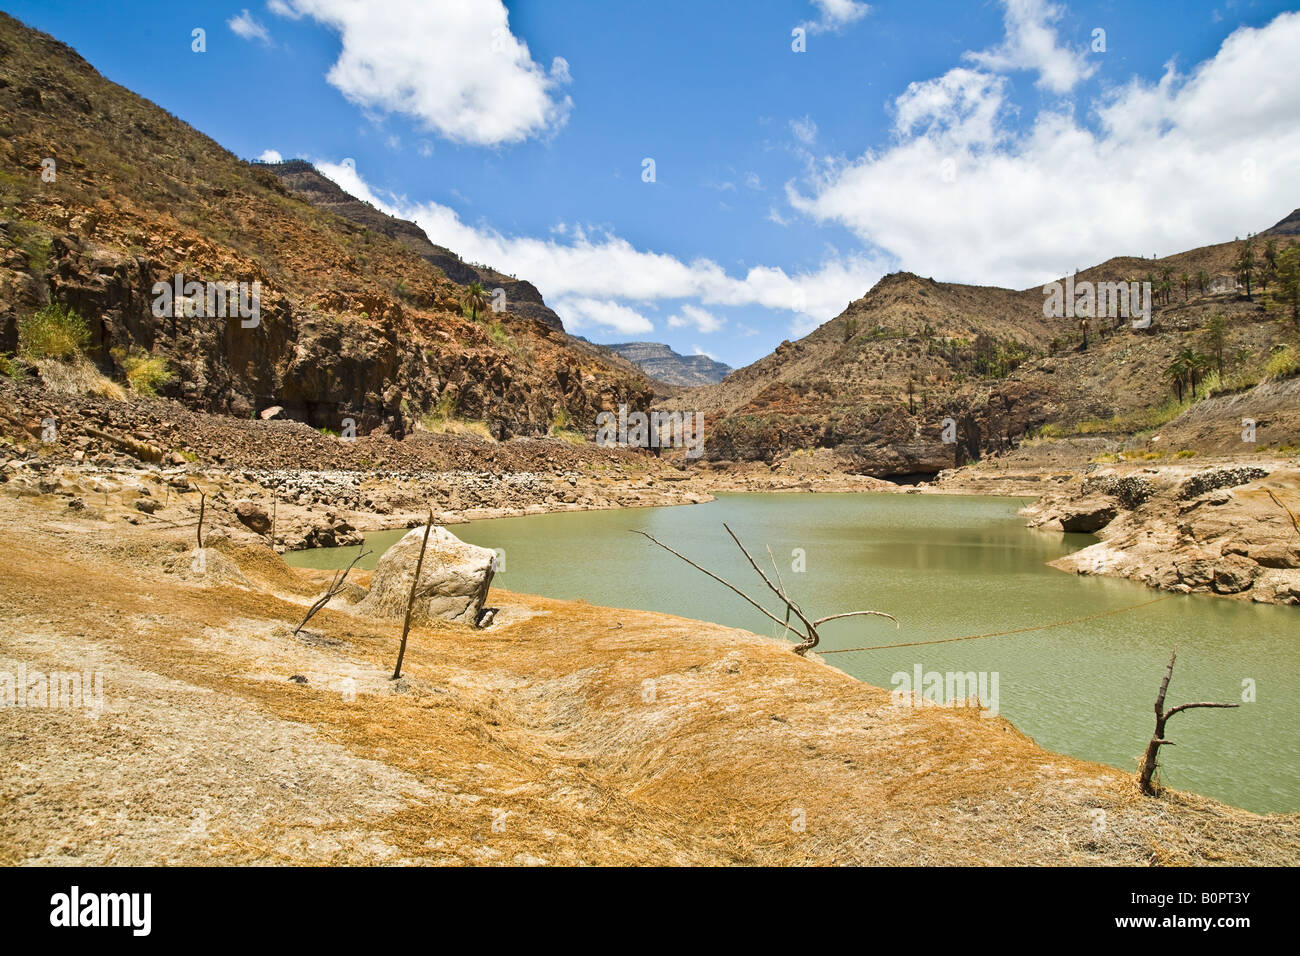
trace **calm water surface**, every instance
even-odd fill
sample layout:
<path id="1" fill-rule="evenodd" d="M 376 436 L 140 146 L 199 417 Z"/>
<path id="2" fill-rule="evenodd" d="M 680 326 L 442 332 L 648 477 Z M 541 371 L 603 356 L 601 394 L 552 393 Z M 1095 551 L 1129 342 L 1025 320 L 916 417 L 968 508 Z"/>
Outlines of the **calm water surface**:
<path id="1" fill-rule="evenodd" d="M 1048 568 L 1046 562 L 1091 543 L 1091 536 L 1032 532 L 1016 514 L 1024 499 L 882 494 L 731 494 L 707 504 L 686 507 L 580 512 L 497 519 L 451 527 L 465 541 L 504 550 L 505 566 L 494 582 L 506 589 L 611 606 L 670 612 L 777 636 L 781 630 L 728 590 L 629 530 L 644 530 L 758 597 L 768 593 L 721 527 L 726 521 L 768 570 L 770 546 L 789 591 L 813 617 L 855 609 L 881 609 L 897 616 L 902 625 L 863 617 L 822 625 L 822 649 L 930 640 L 1004 631 L 1131 607 L 1164 595 L 1128 581 L 1080 577 Z M 999 713 L 1046 748 L 1132 770 L 1152 731 L 1154 697 L 1173 645 L 1180 649 L 1168 704 L 1197 700 L 1241 701 L 1244 681 L 1254 681 L 1256 700 L 1235 710 L 1204 710 L 1180 713 L 1168 725 L 1177 746 L 1161 752 L 1165 782 L 1259 812 L 1300 810 L 1300 611 L 1199 596 L 1175 596 L 1159 603 L 1061 627 L 950 644 L 830 655 L 826 660 L 867 682 L 890 689 L 896 671 L 997 672 Z M 351 560 L 356 548 L 296 552 L 285 559 L 300 566 L 338 567 Z M 380 552 L 406 532 L 392 531 L 368 535 L 372 568 Z M 794 571 L 795 549 L 803 549 L 806 571 Z"/>

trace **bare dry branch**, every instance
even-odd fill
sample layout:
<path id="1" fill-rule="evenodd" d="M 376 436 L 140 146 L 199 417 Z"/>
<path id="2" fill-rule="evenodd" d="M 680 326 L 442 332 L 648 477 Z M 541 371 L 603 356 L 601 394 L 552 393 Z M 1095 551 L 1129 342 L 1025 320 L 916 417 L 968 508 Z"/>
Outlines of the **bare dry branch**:
<path id="1" fill-rule="evenodd" d="M 1156 721 L 1155 730 L 1142 759 L 1139 770 L 1139 787 L 1142 793 L 1153 796 L 1158 792 L 1153 782 L 1153 777 L 1158 765 L 1157 760 L 1159 751 L 1162 746 L 1175 746 L 1174 742 L 1166 738 L 1165 729 L 1168 719 L 1181 711 L 1194 708 L 1236 708 L 1241 705 L 1234 703 L 1197 702 L 1184 704 L 1165 710 L 1164 705 L 1176 658 L 1177 650 L 1175 647 L 1165 671 L 1154 706 Z"/>
<path id="2" fill-rule="evenodd" d="M 804 628 L 803 640 L 794 647 L 794 652 L 803 656 L 820 642 L 817 626 L 827 621 L 848 617 L 869 615 L 885 617 L 899 624 L 893 616 L 883 612 L 873 611 L 854 611 L 829 616 L 816 621 L 810 620 L 795 601 L 788 596 L 771 548 L 767 548 L 778 584 L 773 584 L 734 532 L 724 523 L 723 527 L 745 556 L 753 568 L 770 590 L 778 596 L 787 608 L 786 618 L 784 622 L 750 596 L 734 585 L 659 541 L 655 537 L 644 531 L 632 530 L 728 588 L 783 628 L 782 638 L 791 631 L 790 624 L 791 613 L 798 617 Z"/>
<path id="3" fill-rule="evenodd" d="M 293 632 L 295 637 L 314 615 L 326 606 L 332 598 L 342 591 L 348 575 L 354 566 L 361 560 L 372 552 L 358 550 L 360 551 L 344 571 L 335 573 L 326 591 L 309 609 L 301 622 Z"/>

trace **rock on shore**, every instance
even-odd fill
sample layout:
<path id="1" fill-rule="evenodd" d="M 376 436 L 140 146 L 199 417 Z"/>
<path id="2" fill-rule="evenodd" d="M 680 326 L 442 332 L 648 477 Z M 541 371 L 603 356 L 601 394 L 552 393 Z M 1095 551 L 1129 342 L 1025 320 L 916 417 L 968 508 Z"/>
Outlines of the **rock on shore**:
<path id="1" fill-rule="evenodd" d="M 438 526 L 431 530 L 416 592 L 412 620 L 418 624 L 436 618 L 473 625 L 477 622 L 493 578 L 495 554 L 492 550 L 463 542 L 445 528 Z M 412 529 L 383 555 L 373 575 L 369 593 L 356 607 L 361 614 L 380 617 L 401 617 L 405 614 L 425 532 L 424 527 Z"/>

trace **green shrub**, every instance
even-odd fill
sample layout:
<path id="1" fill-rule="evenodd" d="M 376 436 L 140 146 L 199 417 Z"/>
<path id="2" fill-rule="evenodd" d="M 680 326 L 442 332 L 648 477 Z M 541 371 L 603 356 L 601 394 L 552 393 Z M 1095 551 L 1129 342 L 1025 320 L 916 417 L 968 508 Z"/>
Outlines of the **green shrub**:
<path id="1" fill-rule="evenodd" d="M 1289 377 L 1300 373 L 1300 358 L 1290 344 L 1276 347 L 1272 353 L 1266 368 L 1266 379 L 1275 380 Z"/>
<path id="2" fill-rule="evenodd" d="M 67 360 L 78 356 L 90 341 L 90 329 L 75 310 L 56 304 L 51 304 L 43 307 L 18 323 L 18 341 L 19 353 L 23 358 Z"/>
<path id="3" fill-rule="evenodd" d="M 171 382 L 174 377 L 164 357 L 151 355 L 138 347 L 133 349 L 129 353 L 119 347 L 112 349 L 110 353 L 123 369 L 129 386 L 134 393 L 145 395 L 156 395 L 159 388 Z"/>

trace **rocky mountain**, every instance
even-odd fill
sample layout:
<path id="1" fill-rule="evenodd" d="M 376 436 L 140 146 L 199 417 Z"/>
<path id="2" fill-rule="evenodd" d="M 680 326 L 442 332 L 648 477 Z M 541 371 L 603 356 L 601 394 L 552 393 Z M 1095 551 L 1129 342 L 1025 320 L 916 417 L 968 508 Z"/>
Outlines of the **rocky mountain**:
<path id="1" fill-rule="evenodd" d="M 1020 291 L 941 282 L 907 273 L 889 275 L 839 315 L 796 342 L 784 342 L 770 355 L 709 387 L 674 396 L 677 406 L 704 410 L 709 417 L 704 457 L 717 461 L 777 461 L 809 450 L 832 449 L 850 469 L 885 478 L 930 473 L 1010 447 L 1043 431 L 1132 433 L 1165 420 L 1173 391 L 1165 372 L 1176 353 L 1189 346 L 1205 353 L 1205 329 L 1212 315 L 1228 318 L 1222 388 L 1244 388 L 1262 380 L 1273 348 L 1296 338 L 1290 322 L 1257 291 L 1248 299 L 1231 274 L 1244 239 L 1155 259 L 1122 256 L 1076 274 L 1073 281 L 1152 281 L 1155 292 L 1152 326 L 1136 330 L 1127 319 L 1092 321 L 1085 327 L 1075 318 L 1046 318 L 1042 287 Z M 1263 235 L 1279 236 L 1278 249 L 1296 242 L 1285 230 L 1293 215 Z"/>
<path id="2" fill-rule="evenodd" d="M 90 325 L 89 357 L 102 372 L 122 381 L 128 355 L 144 353 L 163 359 L 174 377 L 160 391 L 197 409 L 247 417 L 278 405 L 288 417 L 336 431 L 350 417 L 361 432 L 380 429 L 399 436 L 428 414 L 476 421 L 497 438 L 544 434 L 558 422 L 594 435 L 596 412 L 624 403 L 646 405 L 654 385 L 631 365 L 569 338 L 529 284 L 510 280 L 507 312 L 466 319 L 459 304 L 466 279 L 504 286 L 508 278 L 466 266 L 412 229 L 376 212 L 364 223 L 355 200 L 330 190 L 308 169 L 292 164 L 283 173 L 243 161 L 157 106 L 102 77 L 71 48 L 0 13 L 0 352 L 15 351 L 18 319 L 53 301 L 76 309 Z M 219 295 L 223 283 L 244 283 L 246 305 L 258 296 L 254 319 L 233 313 Z M 179 275 L 190 287 L 171 309 L 156 290 Z M 316 195 L 318 206 L 293 189 Z"/>
<path id="3" fill-rule="evenodd" d="M 731 367 L 708 356 L 700 354 L 687 356 L 681 355 L 663 343 L 641 342 L 602 345 L 603 347 L 630 361 L 657 382 L 679 386 L 701 386 L 719 383 L 732 371 Z"/>
<path id="4" fill-rule="evenodd" d="M 1296 209 L 1291 214 L 1269 229 L 1260 234 L 1266 236 L 1300 236 L 1300 209 Z"/>
<path id="5" fill-rule="evenodd" d="M 467 263 L 451 250 L 431 242 L 426 233 L 415 223 L 387 215 L 370 204 L 350 195 L 304 160 L 296 159 L 278 163 L 257 164 L 277 175 L 292 192 L 302 196 L 315 206 L 324 209 L 397 241 L 417 253 L 453 282 L 462 285 L 478 282 L 491 292 L 499 288 L 504 291 L 508 310 L 514 314 L 534 318 L 559 331 L 563 331 L 562 319 L 545 304 L 541 294 L 532 283 L 509 276 L 489 267 Z"/>

